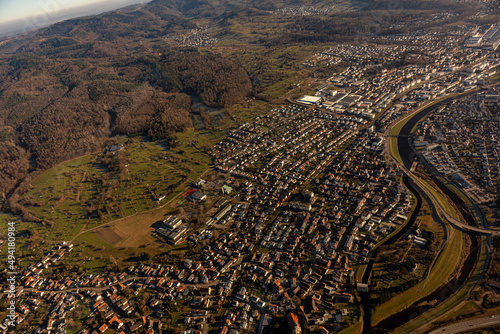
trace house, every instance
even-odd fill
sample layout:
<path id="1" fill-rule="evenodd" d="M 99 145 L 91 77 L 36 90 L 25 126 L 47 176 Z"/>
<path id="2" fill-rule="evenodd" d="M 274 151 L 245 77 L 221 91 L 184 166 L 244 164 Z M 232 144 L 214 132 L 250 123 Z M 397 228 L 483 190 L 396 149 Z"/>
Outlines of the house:
<path id="1" fill-rule="evenodd" d="M 229 195 L 233 190 L 233 188 L 227 185 L 223 185 L 222 188 L 222 193 L 225 194 Z"/>
<path id="2" fill-rule="evenodd" d="M 116 315 L 112 317 L 109 321 L 110 325 L 114 325 L 116 328 L 120 329 L 123 325 L 123 321 L 121 321 Z"/>
<path id="3" fill-rule="evenodd" d="M 299 321 L 298 316 L 293 313 L 290 313 L 287 317 L 287 321 L 290 327 L 293 334 L 301 334 L 302 332 Z"/>
<path id="4" fill-rule="evenodd" d="M 193 186 L 197 188 L 198 188 L 205 184 L 207 182 L 203 179 L 199 179 L 195 182 L 194 182 Z"/>
<path id="5" fill-rule="evenodd" d="M 199 191 L 195 191 L 190 197 L 194 202 L 200 202 L 204 201 L 207 197 L 207 195 Z"/>
<path id="6" fill-rule="evenodd" d="M 360 292 L 368 292 L 369 288 L 368 284 L 362 283 L 357 283 L 357 291 Z"/>
<path id="7" fill-rule="evenodd" d="M 108 329 L 108 325 L 107 324 L 103 324 L 99 327 L 99 331 L 102 333 L 103 333 Z"/>
<path id="8" fill-rule="evenodd" d="M 137 331 L 137 330 L 143 326 L 143 323 L 140 321 L 136 322 L 135 324 L 130 327 L 130 331 L 133 332 Z"/>
<path id="9" fill-rule="evenodd" d="M 183 220 L 177 217 L 173 216 L 167 216 L 163 221 L 163 227 L 168 230 L 171 231 L 172 231 L 181 226 L 183 221 Z"/>
<path id="10" fill-rule="evenodd" d="M 190 229 L 186 226 L 182 226 L 171 232 L 167 237 L 167 242 L 172 243 L 170 244 L 176 245 L 180 243 L 184 240 L 185 235 L 189 230 Z"/>
<path id="11" fill-rule="evenodd" d="M 116 145 L 112 145 L 110 149 L 109 148 L 109 152 L 112 152 L 114 154 L 117 152 L 122 151 L 124 148 L 124 144 L 118 144 Z"/>

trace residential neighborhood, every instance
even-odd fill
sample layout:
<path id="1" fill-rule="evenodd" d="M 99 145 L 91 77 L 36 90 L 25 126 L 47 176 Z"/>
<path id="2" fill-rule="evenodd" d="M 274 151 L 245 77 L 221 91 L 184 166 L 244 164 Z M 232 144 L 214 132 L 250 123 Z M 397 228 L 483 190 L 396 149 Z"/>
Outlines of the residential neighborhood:
<path id="1" fill-rule="evenodd" d="M 498 137 L 500 133 L 498 107 L 499 95 L 497 89 L 491 89 L 461 100 L 457 100 L 445 106 L 424 121 L 419 128 L 414 144 L 419 149 L 424 160 L 441 174 L 448 177 L 464 190 L 479 203 L 487 203 L 493 201 L 500 191 L 500 164 L 498 148 Z"/>
<path id="2" fill-rule="evenodd" d="M 302 64 L 305 69 L 347 64 L 346 68 L 330 77 L 315 79 L 314 93 L 275 107 L 249 121 L 242 122 L 206 152 L 213 161 L 208 175 L 193 181 L 182 197 L 186 209 L 165 211 L 164 219 L 156 223 L 153 235 L 167 249 L 184 246 L 186 257 L 172 257 L 167 261 L 147 257 L 125 268 L 113 267 L 96 274 L 89 274 L 75 268 L 64 268 L 65 275 L 54 275 L 68 254 L 75 251 L 72 242 L 55 243 L 49 252 L 19 270 L 16 315 L 18 329 L 35 313 L 40 320 L 34 334 L 64 333 L 77 316 L 84 317 L 80 334 L 115 333 L 153 333 L 216 334 L 266 333 L 273 325 L 292 333 L 335 333 L 362 321 L 360 295 L 371 288 L 358 279 L 362 266 L 369 262 L 376 246 L 407 222 L 417 201 L 402 181 L 404 172 L 387 156 L 387 132 L 394 123 L 427 103 L 453 94 L 472 93 L 443 106 L 418 125 L 411 141 L 422 161 L 464 190 L 479 203 L 491 203 L 500 192 L 500 160 L 498 146 L 500 124 L 498 88 L 487 84 L 497 73 L 500 57 L 491 50 L 497 48 L 500 28 L 491 25 L 482 35 L 462 43 L 462 29 L 448 34 L 425 31 L 383 37 L 385 44 L 364 46 L 339 43 L 313 56 Z M 215 41 L 204 28 L 175 40 L 183 45 L 207 45 Z M 419 249 L 427 249 L 433 235 L 414 228 L 403 237 Z M 424 280 L 431 265 L 416 260 L 409 274 L 415 280 Z M 189 211 L 205 209 L 203 222 L 194 222 Z M 0 333 L 10 333 L 6 318 L 0 326 Z M 480 30 L 466 33 L 476 37 Z M 312 9 L 300 8 L 303 15 Z"/>

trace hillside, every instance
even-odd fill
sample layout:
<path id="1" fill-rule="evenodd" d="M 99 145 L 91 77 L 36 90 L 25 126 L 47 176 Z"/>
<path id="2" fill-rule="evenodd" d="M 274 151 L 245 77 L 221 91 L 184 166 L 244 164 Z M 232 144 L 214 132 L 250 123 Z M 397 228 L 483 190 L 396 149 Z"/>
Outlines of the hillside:
<path id="1" fill-rule="evenodd" d="M 267 89 L 297 73 L 300 59 L 289 52 L 274 59 L 275 51 L 290 46 L 349 41 L 396 31 L 397 22 L 407 22 L 405 29 L 422 25 L 421 18 L 428 18 L 438 8 L 454 12 L 457 20 L 466 13 L 468 4 L 443 0 L 439 2 L 405 0 L 395 3 L 386 1 L 348 1 L 324 2 L 312 0 L 278 2 L 273 0 L 247 0 L 236 3 L 232 1 L 184 0 L 174 1 L 156 0 L 137 9 L 120 10 L 98 16 L 65 21 L 22 38 L 14 38 L 0 47 L 0 195 L 5 198 L 28 173 L 95 150 L 110 136 L 125 134 L 172 141 L 176 133 L 192 125 L 191 96 L 197 96 L 206 106 L 224 108 L 243 101 L 247 95 L 269 96 Z M 180 43 L 179 38 L 207 28 L 211 27 L 207 34 L 233 46 L 194 47 Z M 296 15 L 297 8 L 306 8 L 308 15 Z"/>
<path id="2" fill-rule="evenodd" d="M 73 20 L 61 23 L 39 33 L 11 54 L 5 53 L 0 63 L 0 158 L 0 186 L 4 196 L 31 170 L 48 168 L 56 163 L 97 149 L 106 138 L 118 134 L 145 135 L 153 139 L 171 139 L 173 134 L 192 125 L 190 116 L 191 102 L 189 95 L 197 95 L 207 106 L 224 107 L 240 100 L 252 91 L 249 76 L 243 67 L 229 60 L 210 53 L 201 54 L 193 49 L 180 48 L 161 50 L 157 54 L 136 45 L 135 38 L 153 38 L 144 35 L 154 33 L 135 24 L 134 13 L 124 14 L 114 13 L 104 17 Z M 140 12 L 138 16 L 148 22 L 149 28 L 155 25 L 147 12 Z M 137 30 L 129 31 L 133 25 Z"/>

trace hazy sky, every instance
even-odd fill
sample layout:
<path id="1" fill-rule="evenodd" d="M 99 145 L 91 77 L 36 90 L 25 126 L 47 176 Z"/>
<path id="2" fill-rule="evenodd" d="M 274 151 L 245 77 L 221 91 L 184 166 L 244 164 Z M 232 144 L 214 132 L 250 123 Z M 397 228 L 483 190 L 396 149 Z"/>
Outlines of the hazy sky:
<path id="1" fill-rule="evenodd" d="M 113 3 L 119 4 L 132 1 L 120 0 L 0 0 L 0 24 L 13 21 L 26 20 L 33 21 L 50 20 L 53 16 L 58 16 L 64 12 L 75 8 L 92 5 L 112 4 Z M 137 3 L 149 1 L 136 0 Z"/>
<path id="2" fill-rule="evenodd" d="M 5 38 L 15 35 L 24 33 L 53 24 L 60 21 L 83 16 L 94 15 L 135 4 L 143 4 L 152 0 L 0 0 L 0 41 Z"/>

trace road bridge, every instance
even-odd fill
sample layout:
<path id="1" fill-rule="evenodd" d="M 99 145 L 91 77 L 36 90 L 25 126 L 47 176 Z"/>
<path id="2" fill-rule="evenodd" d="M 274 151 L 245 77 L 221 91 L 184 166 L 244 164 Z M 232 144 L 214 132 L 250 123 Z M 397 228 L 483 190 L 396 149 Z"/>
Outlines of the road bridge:
<path id="1" fill-rule="evenodd" d="M 455 334 L 474 331 L 475 330 L 488 327 L 494 327 L 500 325 L 500 315 L 494 315 L 487 318 L 483 318 L 460 322 L 455 324 L 440 328 L 436 330 L 430 332 L 429 334 Z"/>
<path id="2" fill-rule="evenodd" d="M 453 225 L 463 230 L 476 232 L 477 233 L 489 235 L 500 235 L 500 231 L 493 230 L 469 225 L 458 220 L 453 217 L 445 210 L 427 187 L 415 176 L 406 167 L 402 165 L 393 158 L 393 161 L 395 161 L 403 172 L 410 177 L 415 184 L 424 192 L 433 203 L 440 217 L 446 220 Z"/>

